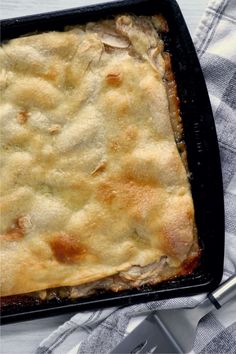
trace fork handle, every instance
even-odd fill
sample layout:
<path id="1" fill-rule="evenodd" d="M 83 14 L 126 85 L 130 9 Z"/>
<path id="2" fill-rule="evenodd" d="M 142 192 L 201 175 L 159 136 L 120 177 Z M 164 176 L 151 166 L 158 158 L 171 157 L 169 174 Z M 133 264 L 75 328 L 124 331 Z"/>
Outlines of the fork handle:
<path id="1" fill-rule="evenodd" d="M 234 275 L 231 277 L 225 282 L 221 285 L 214 291 L 212 293 L 208 294 L 208 297 L 213 304 L 218 309 L 223 305 L 230 300 L 234 298 L 236 298 L 236 275 Z"/>

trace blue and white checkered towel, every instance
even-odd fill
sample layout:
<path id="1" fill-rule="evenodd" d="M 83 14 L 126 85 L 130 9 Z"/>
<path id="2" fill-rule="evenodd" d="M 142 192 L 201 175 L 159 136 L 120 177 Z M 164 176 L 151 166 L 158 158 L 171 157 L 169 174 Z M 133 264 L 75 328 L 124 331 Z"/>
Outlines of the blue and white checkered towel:
<path id="1" fill-rule="evenodd" d="M 207 84 L 214 114 L 220 147 L 224 183 L 226 218 L 226 242 L 224 272 L 224 280 L 236 271 L 236 113 L 236 0 L 212 0 L 209 4 L 195 35 L 195 43 Z M 38 354 L 77 354 L 99 354 L 109 353 L 123 338 L 130 328 L 130 322 L 137 320 L 139 315 L 162 308 L 169 308 L 192 307 L 204 298 L 204 294 L 199 296 L 166 300 L 120 308 L 112 308 L 88 312 L 78 313 L 41 343 L 36 352 Z M 236 353 L 236 302 L 230 306 L 231 320 L 226 323 L 222 323 L 216 313 L 209 314 L 199 323 L 194 348 L 194 353 L 224 353 L 231 354 Z"/>

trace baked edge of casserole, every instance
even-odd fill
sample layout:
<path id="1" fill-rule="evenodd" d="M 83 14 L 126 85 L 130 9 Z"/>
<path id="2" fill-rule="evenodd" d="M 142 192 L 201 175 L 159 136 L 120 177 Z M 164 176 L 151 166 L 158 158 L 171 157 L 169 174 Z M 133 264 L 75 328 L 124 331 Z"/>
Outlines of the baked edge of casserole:
<path id="1" fill-rule="evenodd" d="M 19 295 L 12 295 L 0 298 L 3 307 L 10 302 L 15 302 L 18 298 L 22 302 L 24 297 L 36 299 L 44 301 L 55 299 L 76 299 L 80 297 L 85 297 L 93 294 L 101 290 L 107 291 L 111 290 L 115 292 L 137 288 L 139 288 L 146 284 L 151 285 L 183 275 L 190 274 L 196 268 L 200 255 L 197 239 L 197 230 L 194 226 L 194 241 L 193 246 L 189 253 L 187 258 L 180 267 L 172 267 L 168 265 L 166 256 L 161 257 L 160 262 L 155 262 L 144 267 L 134 266 L 127 272 L 121 272 L 116 275 L 107 277 L 101 280 L 78 286 L 61 287 L 43 290 L 31 293 Z M 169 103 L 169 109 L 171 122 L 177 147 L 188 175 L 187 156 L 186 146 L 184 142 L 183 129 L 179 109 L 179 101 L 177 93 L 177 87 L 171 65 L 171 55 L 163 50 L 163 57 L 165 64 L 165 85 Z M 158 31 L 167 33 L 168 29 L 165 19 L 159 15 L 160 26 Z M 137 271 L 140 275 L 137 281 Z"/>

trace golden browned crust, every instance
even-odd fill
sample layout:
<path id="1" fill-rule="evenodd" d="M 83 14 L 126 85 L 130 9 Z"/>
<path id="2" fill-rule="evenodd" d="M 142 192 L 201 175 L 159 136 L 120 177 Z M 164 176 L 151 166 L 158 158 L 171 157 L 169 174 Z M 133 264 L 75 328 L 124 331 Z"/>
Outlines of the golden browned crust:
<path id="1" fill-rule="evenodd" d="M 72 297 L 83 296 L 102 288 L 118 291 L 147 284 L 153 284 L 177 275 L 191 272 L 193 267 L 185 267 L 198 258 L 199 252 L 194 224 L 194 209 L 186 171 L 186 151 L 182 138 L 182 126 L 179 112 L 177 92 L 169 57 L 157 32 L 169 30 L 163 17 L 137 17 L 125 15 L 109 20 L 70 28 L 61 33 L 53 32 L 15 39 L 2 47 L 0 54 L 3 68 L 0 84 L 2 91 L 1 125 L 2 129 L 2 182 L 1 263 L 2 272 L 1 295 L 6 296 L 33 292 L 42 298 L 48 298 L 52 292 L 49 288 L 59 288 L 52 293 Z M 181 150 L 182 160 L 178 151 L 177 144 Z"/>

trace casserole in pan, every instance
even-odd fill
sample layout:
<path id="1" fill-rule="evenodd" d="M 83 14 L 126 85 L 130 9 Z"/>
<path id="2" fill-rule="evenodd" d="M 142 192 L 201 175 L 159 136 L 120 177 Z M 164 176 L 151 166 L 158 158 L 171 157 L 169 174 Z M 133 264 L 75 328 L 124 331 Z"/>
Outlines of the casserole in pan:
<path id="1" fill-rule="evenodd" d="M 3 174 L 9 177 L 3 179 L 2 252 L 2 317 L 8 320 L 34 315 L 98 304 L 109 305 L 113 299 L 116 303 L 148 300 L 184 294 L 191 294 L 209 289 L 218 283 L 222 274 L 223 248 L 223 211 L 221 175 L 216 136 L 207 93 L 195 53 L 178 9 L 172 2 L 136 1 L 111 4 L 43 15 L 15 20 L 2 21 L 3 42 L 2 48 L 3 76 L 2 138 L 3 146 Z M 217 247 L 219 262 L 216 266 L 212 264 L 212 239 Z M 181 113 L 178 105 L 179 96 Z"/>

